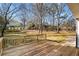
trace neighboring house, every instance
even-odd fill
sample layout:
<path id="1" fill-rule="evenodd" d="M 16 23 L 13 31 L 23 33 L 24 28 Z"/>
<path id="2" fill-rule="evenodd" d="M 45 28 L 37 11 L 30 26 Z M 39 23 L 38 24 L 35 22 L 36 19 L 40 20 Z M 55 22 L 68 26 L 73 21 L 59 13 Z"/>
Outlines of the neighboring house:
<path id="1" fill-rule="evenodd" d="M 12 22 L 11 20 L 7 26 L 8 30 L 22 30 L 23 28 L 23 26 L 21 26 L 21 23 L 15 20 L 12 20 Z"/>

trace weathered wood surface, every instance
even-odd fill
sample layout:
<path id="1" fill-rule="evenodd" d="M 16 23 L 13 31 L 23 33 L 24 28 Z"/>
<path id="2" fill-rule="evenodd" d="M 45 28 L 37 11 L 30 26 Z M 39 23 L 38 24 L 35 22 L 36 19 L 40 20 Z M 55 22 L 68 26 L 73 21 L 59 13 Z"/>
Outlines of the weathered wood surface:
<path id="1" fill-rule="evenodd" d="M 25 35 L 17 36 L 16 35 L 10 36 L 5 36 L 4 39 L 4 48 L 9 48 L 19 46 L 27 43 L 35 40 L 39 41 L 42 40 L 46 40 L 47 38 L 46 34 L 39 34 L 37 35 L 31 35 L 23 36 Z"/>
<path id="2" fill-rule="evenodd" d="M 48 41 L 44 40 L 46 41 L 38 41 L 40 42 L 34 41 L 30 43 L 32 44 L 28 44 L 14 48 L 9 49 L 5 50 L 4 49 L 3 56 L 74 56 L 79 55 L 79 49 L 74 47 L 69 46 L 65 46 L 60 43 L 52 42 L 53 41 Z"/>
<path id="3" fill-rule="evenodd" d="M 0 40 L 0 55 L 2 55 L 3 49 L 3 42 L 2 44 L 3 40 L 3 37 L 1 37 Z"/>

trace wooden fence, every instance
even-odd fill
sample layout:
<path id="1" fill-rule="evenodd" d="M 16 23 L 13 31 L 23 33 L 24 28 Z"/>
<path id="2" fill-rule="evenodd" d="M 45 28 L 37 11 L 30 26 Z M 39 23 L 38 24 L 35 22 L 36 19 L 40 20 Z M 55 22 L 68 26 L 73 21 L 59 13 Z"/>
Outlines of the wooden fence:
<path id="1" fill-rule="evenodd" d="M 0 55 L 2 55 L 3 49 L 3 37 L 1 37 L 0 40 Z"/>
<path id="2" fill-rule="evenodd" d="M 16 36 L 8 37 L 4 37 L 4 39 L 3 48 L 9 48 L 21 45 L 28 43 L 35 40 L 39 41 L 42 40 L 46 39 L 46 34 L 40 34 L 36 35 L 32 35 L 22 36 Z"/>

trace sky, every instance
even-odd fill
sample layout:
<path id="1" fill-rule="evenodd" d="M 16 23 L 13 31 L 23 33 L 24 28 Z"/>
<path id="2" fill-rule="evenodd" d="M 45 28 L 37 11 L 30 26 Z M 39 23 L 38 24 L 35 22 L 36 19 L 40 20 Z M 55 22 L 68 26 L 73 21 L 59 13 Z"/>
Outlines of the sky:
<path id="1" fill-rule="evenodd" d="M 68 16 L 68 19 L 72 14 L 67 4 L 66 3 L 64 8 L 63 8 L 65 12 Z M 28 20 L 32 20 L 34 16 L 32 12 L 28 12 L 27 11 L 28 19 Z M 26 8 L 30 9 L 32 11 L 32 4 L 30 3 L 26 3 Z M 52 16 L 46 16 L 45 20 L 46 18 L 48 21 L 48 23 L 50 23 L 52 19 Z M 14 20 L 21 22 L 20 21 L 20 17 L 16 17 Z M 12 5 L 11 9 L 15 8 L 13 7 Z M 18 3 L 15 5 L 20 5 Z M 0 3 L 0 5 L 1 5 L 1 4 Z M 63 15 L 63 14 L 62 13 L 62 15 Z M 50 20 L 49 21 L 49 19 L 50 19 Z"/>

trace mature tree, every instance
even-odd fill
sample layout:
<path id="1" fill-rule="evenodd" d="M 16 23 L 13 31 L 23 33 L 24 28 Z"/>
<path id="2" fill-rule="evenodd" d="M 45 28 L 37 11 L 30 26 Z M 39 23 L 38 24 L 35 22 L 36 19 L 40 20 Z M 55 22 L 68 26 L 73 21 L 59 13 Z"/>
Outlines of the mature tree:
<path id="1" fill-rule="evenodd" d="M 64 8 L 65 5 L 64 4 L 60 4 L 55 3 L 51 4 L 47 4 L 46 9 L 46 10 L 52 17 L 53 18 L 52 21 L 53 28 L 51 29 L 54 29 L 54 25 L 56 18 L 57 20 L 57 33 L 59 33 L 60 26 L 61 22 L 61 19 L 65 19 L 66 17 L 66 15 L 63 8 Z M 62 16 L 60 15 L 63 14 Z"/>
<path id="2" fill-rule="evenodd" d="M 20 13 L 20 20 L 25 30 L 26 23 L 28 18 L 28 13 L 27 15 L 28 10 L 26 6 L 26 4 L 20 4 L 19 8 L 20 10 L 19 15 Z"/>
<path id="3" fill-rule="evenodd" d="M 3 3 L 5 4 L 1 4 L 0 7 L 0 15 L 4 18 L 5 22 L 2 29 L 1 34 L 1 36 L 4 36 L 4 33 L 6 29 L 7 25 L 11 19 L 12 20 L 15 16 L 15 14 L 18 10 L 16 5 L 15 7 L 15 4 L 9 3 Z"/>
<path id="4" fill-rule="evenodd" d="M 1 15 L 0 18 L 0 25 L 5 23 L 4 19 Z"/>
<path id="5" fill-rule="evenodd" d="M 65 15 L 61 16 L 62 13 L 65 13 L 63 11 L 64 5 L 62 4 L 55 4 L 56 9 L 56 13 L 57 23 L 57 33 L 59 33 L 60 27 L 61 22 L 60 21 L 62 17 L 63 19 Z"/>
<path id="6" fill-rule="evenodd" d="M 3 17 L 1 15 L 0 17 L 0 35 L 1 37 L 1 33 L 2 27 L 5 22 Z"/>
<path id="7" fill-rule="evenodd" d="M 68 24 L 67 29 L 69 26 L 70 30 L 69 28 L 70 31 L 75 31 L 76 23 L 74 18 L 72 17 L 74 16 L 70 16 L 67 21 L 67 26 Z"/>
<path id="8" fill-rule="evenodd" d="M 56 9 L 55 4 L 51 4 L 49 5 L 47 4 L 46 8 L 47 14 L 48 12 L 50 16 L 51 15 L 53 19 L 52 20 L 52 24 L 54 28 L 55 19 Z M 53 28 L 52 27 L 52 29 L 53 29 Z"/>
<path id="9" fill-rule="evenodd" d="M 42 33 L 43 29 L 43 23 L 42 25 L 43 21 L 43 17 L 45 14 L 45 6 L 44 8 L 45 4 L 41 3 L 36 3 L 38 4 L 33 4 L 33 13 L 38 17 L 39 23 L 39 32 Z"/>

